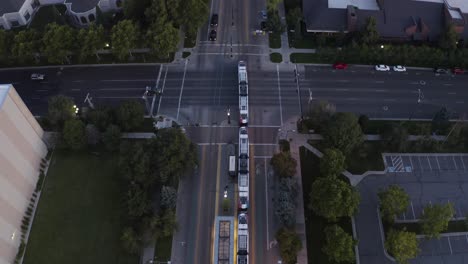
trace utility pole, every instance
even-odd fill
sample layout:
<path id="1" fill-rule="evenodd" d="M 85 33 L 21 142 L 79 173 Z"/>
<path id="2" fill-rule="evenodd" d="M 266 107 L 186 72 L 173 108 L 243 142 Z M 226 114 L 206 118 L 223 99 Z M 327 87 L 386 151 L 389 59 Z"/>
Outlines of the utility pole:
<path id="1" fill-rule="evenodd" d="M 228 108 L 227 111 L 228 124 L 231 124 L 230 113 L 231 115 L 230 111 L 230 108 Z"/>
<path id="2" fill-rule="evenodd" d="M 297 64 L 295 64 L 295 68 L 294 70 L 296 86 L 296 91 L 298 95 L 298 98 L 300 110 L 301 120 L 303 120 L 303 112 L 301 99 L 301 95 L 299 81 L 299 73 L 297 69 Z"/>

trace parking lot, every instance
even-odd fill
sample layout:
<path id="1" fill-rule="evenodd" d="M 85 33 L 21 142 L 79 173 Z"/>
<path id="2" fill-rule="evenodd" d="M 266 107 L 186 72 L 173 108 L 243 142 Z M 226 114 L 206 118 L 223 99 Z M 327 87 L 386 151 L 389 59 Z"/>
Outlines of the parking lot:
<path id="1" fill-rule="evenodd" d="M 388 153 L 383 155 L 387 173 L 383 175 L 370 175 L 360 182 L 357 187 L 361 194 L 361 203 L 356 220 L 356 226 L 358 234 L 361 263 L 376 263 L 378 257 L 379 263 L 388 263 L 383 254 L 383 244 L 379 241 L 372 240 L 372 235 L 368 234 L 375 227 L 375 232 L 379 232 L 376 210 L 378 203 L 377 192 L 393 184 L 401 186 L 410 195 L 410 204 L 405 213 L 397 217 L 397 221 L 416 221 L 421 217 L 424 207 L 430 204 L 436 204 L 453 203 L 456 218 L 468 216 L 468 154 L 416 154 Z M 468 263 L 468 235 L 462 234 L 441 235 L 440 239 L 426 239 L 419 236 L 421 253 L 417 259 L 411 261 L 411 263 Z"/>

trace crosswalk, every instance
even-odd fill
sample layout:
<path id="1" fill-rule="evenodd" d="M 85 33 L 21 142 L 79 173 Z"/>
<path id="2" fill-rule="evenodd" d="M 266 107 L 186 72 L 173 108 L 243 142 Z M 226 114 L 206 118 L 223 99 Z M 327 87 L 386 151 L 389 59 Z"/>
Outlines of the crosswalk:
<path id="1" fill-rule="evenodd" d="M 401 156 L 392 156 L 394 155 L 390 156 L 391 164 L 392 165 L 387 167 L 387 168 L 389 172 L 411 172 L 412 170 L 412 166 L 404 166 L 404 164 Z"/>

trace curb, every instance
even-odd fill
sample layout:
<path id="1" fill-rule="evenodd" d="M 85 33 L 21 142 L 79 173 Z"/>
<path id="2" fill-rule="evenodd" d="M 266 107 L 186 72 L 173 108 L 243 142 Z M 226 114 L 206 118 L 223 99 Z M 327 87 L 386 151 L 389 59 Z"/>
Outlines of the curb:
<path id="1" fill-rule="evenodd" d="M 34 69 L 41 69 L 62 68 L 68 68 L 101 67 L 113 67 L 134 66 L 154 66 L 170 64 L 173 62 L 168 62 L 170 63 L 122 63 L 100 64 L 84 64 L 62 65 L 56 65 L 38 66 L 20 67 L 0 68 L 0 71 L 23 70 Z"/>

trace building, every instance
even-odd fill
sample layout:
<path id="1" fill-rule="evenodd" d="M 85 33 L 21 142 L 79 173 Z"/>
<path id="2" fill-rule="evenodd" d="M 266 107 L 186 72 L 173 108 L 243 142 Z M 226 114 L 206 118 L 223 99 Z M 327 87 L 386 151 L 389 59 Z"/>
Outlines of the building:
<path id="1" fill-rule="evenodd" d="M 468 39 L 468 1 L 460 0 L 303 0 L 303 11 L 307 32 L 351 32 L 360 30 L 365 27 L 367 19 L 372 16 L 376 18 L 378 31 L 382 39 L 436 41 L 444 31 L 449 23 L 453 23 L 457 32 L 460 34 L 460 38 Z"/>
<path id="2" fill-rule="evenodd" d="M 41 160 L 47 155 L 47 147 L 43 140 L 43 136 L 44 132 L 15 90 L 12 85 L 0 85 L 0 188 L 0 264 L 11 264 L 17 253 L 21 238 L 21 225 L 23 216 L 29 204 L 37 182 L 40 171 Z"/>
<path id="3" fill-rule="evenodd" d="M 109 12 L 118 10 L 121 6 L 123 0 L 0 0 L 0 29 L 9 29 L 29 24 L 36 11 L 42 6 L 60 4 L 64 4 L 67 9 L 66 15 L 78 26 L 85 26 L 96 20 L 97 12 L 98 8 L 104 12 Z"/>

